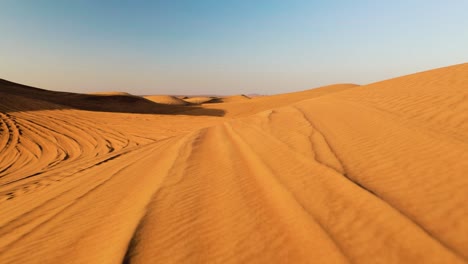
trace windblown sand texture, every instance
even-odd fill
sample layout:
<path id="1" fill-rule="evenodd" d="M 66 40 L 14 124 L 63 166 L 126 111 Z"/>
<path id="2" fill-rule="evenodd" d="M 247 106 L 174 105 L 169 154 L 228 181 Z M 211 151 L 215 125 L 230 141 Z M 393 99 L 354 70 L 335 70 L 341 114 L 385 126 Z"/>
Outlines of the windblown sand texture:
<path id="1" fill-rule="evenodd" d="M 337 85 L 295 93 L 209 104 L 197 107 L 165 105 L 123 94 L 99 95 L 83 95 L 46 91 L 0 80 L 0 263 L 468 263 L 468 63 L 411 75 L 363 86 Z"/>

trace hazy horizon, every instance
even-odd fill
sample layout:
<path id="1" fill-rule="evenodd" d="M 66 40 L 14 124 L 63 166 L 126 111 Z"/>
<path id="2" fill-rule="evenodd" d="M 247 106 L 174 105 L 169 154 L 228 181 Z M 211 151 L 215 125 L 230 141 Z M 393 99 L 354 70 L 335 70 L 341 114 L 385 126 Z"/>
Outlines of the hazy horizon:
<path id="1" fill-rule="evenodd" d="M 267 94 L 284 93 L 337 83 L 349 83 L 364 84 L 421 71 L 461 63 L 468 61 L 468 36 L 463 33 L 468 25 L 468 17 L 464 14 L 468 7 L 468 3 L 463 1 L 442 2 L 438 1 L 395 1 L 384 3 L 369 1 L 324 1 L 320 3 L 308 1 L 103 1 L 88 1 L 60 2 L 47 0 L 39 1 L 21 1 L 5 0 L 0 3 L 0 31 L 4 37 L 0 43 L 0 78 L 46 89 L 75 92 L 124 91 L 136 94 Z"/>

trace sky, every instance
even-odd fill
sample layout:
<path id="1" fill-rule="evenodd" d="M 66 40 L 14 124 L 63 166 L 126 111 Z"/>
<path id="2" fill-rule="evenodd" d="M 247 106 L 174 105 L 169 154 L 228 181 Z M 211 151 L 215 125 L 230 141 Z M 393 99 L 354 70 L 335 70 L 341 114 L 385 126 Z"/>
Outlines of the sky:
<path id="1" fill-rule="evenodd" d="M 273 94 L 303 90 L 335 83 L 349 83 L 364 84 L 430 69 L 468 62 L 468 0 L 394 0 L 390 1 L 350 0 L 315 1 L 311 0 L 170 0 L 164 1 L 152 0 L 71 0 L 67 1 L 47 0 L 0 0 L 0 78 L 46 89 L 75 92 L 112 91 L 125 91 L 135 94 Z"/>

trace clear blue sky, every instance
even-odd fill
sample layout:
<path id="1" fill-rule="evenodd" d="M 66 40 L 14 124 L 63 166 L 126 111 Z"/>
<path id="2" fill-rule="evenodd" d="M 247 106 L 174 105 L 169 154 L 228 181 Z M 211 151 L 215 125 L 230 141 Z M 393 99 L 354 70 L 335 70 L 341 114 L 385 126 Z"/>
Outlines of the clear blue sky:
<path id="1" fill-rule="evenodd" d="M 468 61 L 468 0 L 394 0 L 390 1 L 340 0 L 321 1 L 303 0 L 191 0 L 144 1 L 132 0 L 0 0 L 0 78 L 50 89 L 80 92 L 99 91 L 126 91 L 137 94 L 222 94 L 255 93 L 270 94 L 301 90 L 328 84 L 345 82 L 363 84 L 414 72 Z"/>

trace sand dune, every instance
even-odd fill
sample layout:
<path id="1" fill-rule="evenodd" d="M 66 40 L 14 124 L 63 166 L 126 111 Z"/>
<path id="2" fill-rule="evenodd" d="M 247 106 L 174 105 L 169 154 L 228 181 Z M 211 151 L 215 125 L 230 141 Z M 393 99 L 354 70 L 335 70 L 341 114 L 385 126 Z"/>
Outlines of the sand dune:
<path id="1" fill-rule="evenodd" d="M 244 117 L 263 111 L 288 105 L 305 100 L 346 90 L 357 87 L 359 85 L 351 84 L 336 84 L 304 91 L 268 96 L 255 97 L 250 100 L 237 100 L 223 104 L 208 104 L 203 107 L 207 109 L 222 109 L 225 113 L 225 117 Z"/>
<path id="2" fill-rule="evenodd" d="M 198 97 L 191 97 L 183 99 L 185 101 L 194 104 L 205 104 L 218 102 L 222 101 L 218 98 L 216 97 L 200 96 L 196 96 Z"/>
<path id="3" fill-rule="evenodd" d="M 234 102 L 245 101 L 251 99 L 249 96 L 241 94 L 241 95 L 226 96 L 221 98 L 221 101 L 224 103 L 230 103 Z"/>
<path id="4" fill-rule="evenodd" d="M 88 94 L 95 95 L 108 95 L 112 96 L 113 95 L 117 95 L 132 96 L 130 93 L 124 92 L 114 91 L 110 91 L 112 92 L 98 92 L 90 93 Z"/>
<path id="5" fill-rule="evenodd" d="M 129 94 L 111 94 L 107 93 L 103 94 L 78 94 L 74 93 L 50 91 L 23 85 L 0 79 L 0 111 L 6 112 L 19 111 L 54 110 L 72 109 L 99 112 L 131 113 L 154 114 L 176 114 L 191 115 L 193 110 L 198 110 L 197 106 L 189 107 L 182 105 L 170 105 L 153 102 L 142 97 Z M 223 116 L 225 111 L 215 108 L 209 108 L 202 111 L 194 112 L 193 115 Z"/>
<path id="6" fill-rule="evenodd" d="M 164 95 L 153 95 L 151 96 L 144 96 L 145 99 L 152 101 L 156 103 L 162 104 L 173 105 L 189 105 L 190 103 L 174 96 Z"/>
<path id="7" fill-rule="evenodd" d="M 364 86 L 338 85 L 294 93 L 203 105 L 197 108 L 164 105 L 167 111 L 182 114 L 172 115 L 167 114 L 90 110 L 103 102 L 83 95 L 45 91 L 2 81 L 0 90 L 0 263 L 468 263 L 468 129 L 468 63 L 406 76 Z M 144 99 L 126 103 L 104 99 L 110 108 L 135 104 L 144 107 L 154 103 Z M 224 115 L 210 115 L 202 111 L 222 110 Z"/>

